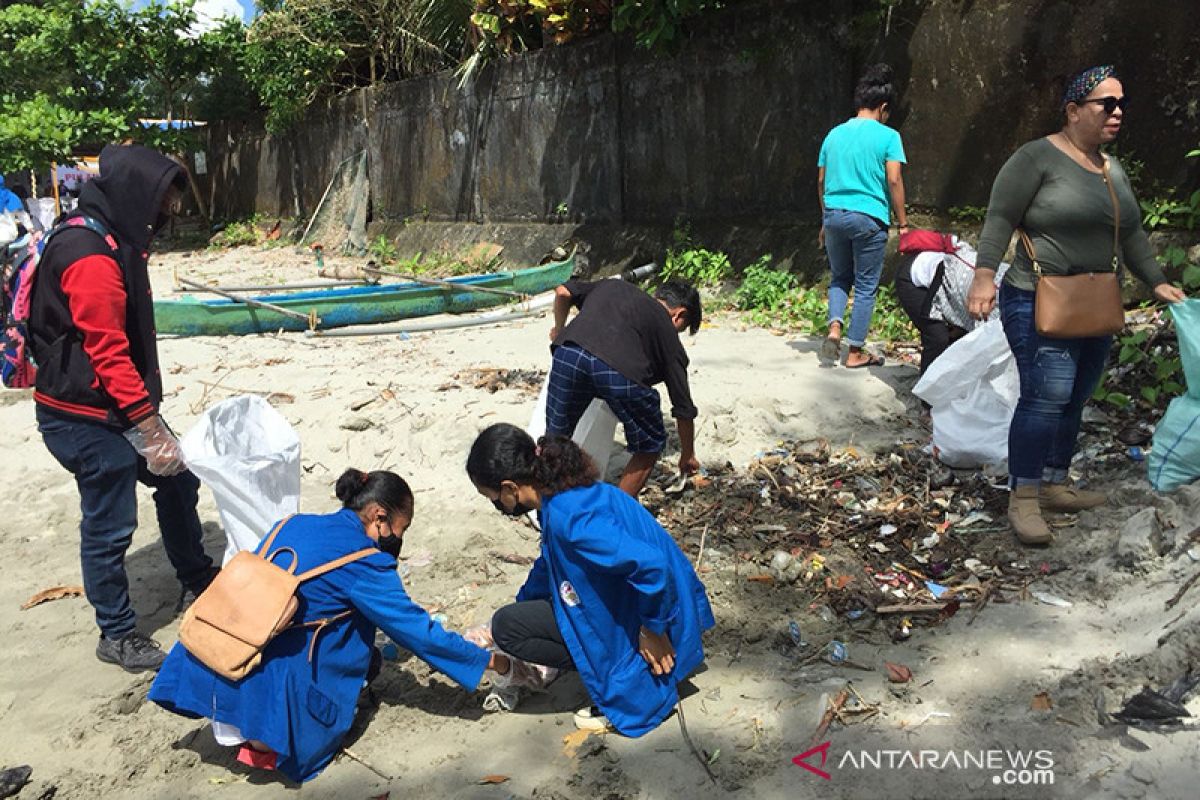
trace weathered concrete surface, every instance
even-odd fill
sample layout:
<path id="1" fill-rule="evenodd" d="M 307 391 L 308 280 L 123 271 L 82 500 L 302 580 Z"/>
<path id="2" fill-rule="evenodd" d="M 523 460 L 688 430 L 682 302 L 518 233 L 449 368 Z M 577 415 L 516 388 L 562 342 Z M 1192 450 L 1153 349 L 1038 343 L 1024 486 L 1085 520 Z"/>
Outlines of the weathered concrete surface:
<path id="1" fill-rule="evenodd" d="M 905 1 L 893 14 L 892 31 L 876 55 L 894 65 L 902 78 L 903 96 L 893 123 L 901 129 L 910 162 L 904 175 L 911 202 L 944 208 L 957 205 L 986 205 L 994 175 L 1012 152 L 1023 143 L 1058 129 L 1060 122 L 1059 102 L 1066 81 L 1080 69 L 1099 64 L 1115 64 L 1131 102 L 1115 152 L 1119 157 L 1144 162 L 1143 177 L 1171 186 L 1197 182 L 1200 164 L 1183 156 L 1200 143 L 1200 51 L 1195 26 L 1200 4 L 1193 0 L 1142 3 L 1129 0 L 926 0 L 922 2 Z"/>
<path id="2" fill-rule="evenodd" d="M 847 0 L 822 4 L 782 1 L 740 5 L 703 21 L 679 54 L 656 58 L 613 36 L 501 60 L 464 90 L 449 72 L 353 93 L 334 100 L 286 136 L 270 136 L 243 126 L 214 125 L 207 156 L 211 174 L 202 182 L 217 217 L 311 215 L 339 163 L 366 147 L 370 153 L 373 228 L 400 233 L 400 249 L 429 237 L 410 222 L 463 224 L 454 241 L 495 240 L 530 255 L 552 239 L 587 242 L 597 266 L 616 268 L 661 253 L 675 219 L 689 220 L 703 245 L 727 247 L 740 265 L 767 251 L 798 272 L 816 275 L 824 270 L 812 244 L 817 217 L 816 156 L 826 130 L 851 114 L 851 88 L 864 63 L 885 59 L 897 68 L 902 95 L 892 122 L 902 134 L 909 159 L 905 172 L 909 203 L 921 206 L 985 205 L 995 173 L 1017 146 L 1056 127 L 1058 97 L 1066 76 L 1085 65 L 1114 62 L 1124 76 L 1132 103 L 1117 151 L 1124 159 L 1144 162 L 1143 181 L 1177 185 L 1197 180 L 1182 155 L 1200 141 L 1200 48 L 1194 47 L 1195 0 L 1173 0 L 1147 5 L 1120 0 L 1002 0 L 906 0 L 896 7 L 884 38 L 877 3 Z M 546 223 L 547 231 L 533 235 L 523 226 Z"/>

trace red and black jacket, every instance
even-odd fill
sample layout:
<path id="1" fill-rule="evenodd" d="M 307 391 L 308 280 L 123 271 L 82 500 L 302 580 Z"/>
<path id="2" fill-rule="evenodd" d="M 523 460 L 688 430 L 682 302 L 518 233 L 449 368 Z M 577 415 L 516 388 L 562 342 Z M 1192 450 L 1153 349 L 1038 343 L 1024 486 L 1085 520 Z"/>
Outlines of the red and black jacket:
<path id="1" fill-rule="evenodd" d="M 94 421 L 123 430 L 157 413 L 162 397 L 162 381 L 158 360 L 152 296 L 147 266 L 149 244 L 160 221 L 160 211 L 169 186 L 184 180 L 181 167 L 161 154 L 139 146 L 108 146 L 100 154 L 100 176 L 82 187 L 77 213 L 94 218 L 109 231 L 118 248 L 83 227 L 58 232 L 43 252 L 36 275 L 28 326 L 31 351 L 38 368 L 34 398 L 39 407 L 59 415 Z"/>

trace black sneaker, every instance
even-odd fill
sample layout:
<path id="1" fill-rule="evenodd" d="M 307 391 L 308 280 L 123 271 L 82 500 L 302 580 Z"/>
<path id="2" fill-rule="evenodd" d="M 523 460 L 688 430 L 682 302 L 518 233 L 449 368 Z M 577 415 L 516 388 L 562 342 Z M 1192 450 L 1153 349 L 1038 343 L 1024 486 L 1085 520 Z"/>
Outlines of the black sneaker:
<path id="1" fill-rule="evenodd" d="M 134 631 L 116 640 L 101 635 L 96 651 L 97 658 L 104 662 L 118 665 L 128 672 L 133 673 L 158 670 L 166 657 L 159 644 L 149 637 L 137 631 Z"/>

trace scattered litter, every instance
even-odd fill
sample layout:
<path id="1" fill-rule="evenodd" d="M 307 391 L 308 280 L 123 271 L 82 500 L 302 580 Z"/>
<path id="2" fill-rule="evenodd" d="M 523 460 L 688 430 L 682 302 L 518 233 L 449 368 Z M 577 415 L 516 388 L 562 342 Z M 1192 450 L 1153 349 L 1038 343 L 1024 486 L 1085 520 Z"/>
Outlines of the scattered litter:
<path id="1" fill-rule="evenodd" d="M 1048 692 L 1043 691 L 1034 695 L 1031 701 L 1030 708 L 1035 711 L 1048 711 L 1053 709 L 1053 702 L 1051 697 Z"/>
<path id="2" fill-rule="evenodd" d="M 493 774 L 491 775 L 485 775 L 476 782 L 480 785 L 490 785 L 506 783 L 511 779 L 506 775 Z"/>
<path id="3" fill-rule="evenodd" d="M 568 734 L 563 737 L 563 754 L 570 758 L 574 758 L 585 741 L 594 734 L 600 735 L 597 731 L 589 730 L 577 730 Z"/>
<path id="4" fill-rule="evenodd" d="M 935 599 L 940 599 L 950 591 L 946 586 L 930 581 L 926 581 L 925 584 L 926 587 Z"/>
<path id="5" fill-rule="evenodd" d="M 1030 590 L 1029 594 L 1037 601 L 1044 604 L 1062 608 L 1070 608 L 1074 605 L 1069 601 L 1055 595 L 1045 592 L 1037 590 Z"/>
<path id="6" fill-rule="evenodd" d="M 1116 719 L 1129 724 L 1170 725 L 1192 715 L 1183 704 L 1184 699 L 1200 684 L 1200 670 L 1190 670 L 1183 674 L 1160 692 L 1144 685 L 1141 691 L 1126 702 L 1120 712 L 1113 715 Z"/>
<path id="7" fill-rule="evenodd" d="M 797 621 L 793 620 L 789 622 L 789 636 L 794 646 L 798 648 L 803 648 L 808 646 L 808 642 L 804 640 L 801 629 Z"/>
<path id="8" fill-rule="evenodd" d="M 894 525 L 887 523 L 880 526 L 879 535 L 881 537 L 887 537 L 897 532 L 898 528 Z"/>
<path id="9" fill-rule="evenodd" d="M 0 770 L 0 798 L 10 797 L 18 793 L 31 780 L 32 768 L 26 765 Z"/>
<path id="10" fill-rule="evenodd" d="M 837 665 L 845 663 L 848 656 L 848 648 L 842 641 L 834 640 L 829 642 L 826 646 L 825 660 L 832 664 Z"/>
<path id="11" fill-rule="evenodd" d="M 886 661 L 885 660 L 884 665 L 890 682 L 897 683 L 905 683 L 910 682 L 913 676 L 910 668 L 904 665 Z"/>
<path id="12" fill-rule="evenodd" d="M 687 486 L 688 480 L 688 476 L 683 473 L 679 473 L 675 481 L 663 490 L 665 494 L 672 495 L 680 494 L 684 492 Z"/>
<path id="13" fill-rule="evenodd" d="M 43 603 L 70 597 L 80 596 L 84 594 L 84 587 L 74 585 L 63 585 L 45 589 L 36 593 L 20 606 L 21 610 L 27 610 Z"/>

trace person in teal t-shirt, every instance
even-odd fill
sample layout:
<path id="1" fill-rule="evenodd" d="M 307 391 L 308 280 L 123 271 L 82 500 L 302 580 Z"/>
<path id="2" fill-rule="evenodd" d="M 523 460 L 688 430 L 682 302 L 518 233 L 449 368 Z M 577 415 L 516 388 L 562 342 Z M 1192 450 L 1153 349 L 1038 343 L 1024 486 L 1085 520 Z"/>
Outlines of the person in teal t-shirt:
<path id="1" fill-rule="evenodd" d="M 899 133 L 886 125 L 894 98 L 891 67 L 878 63 L 867 70 L 855 89 L 856 116 L 829 131 L 821 147 L 818 160 L 818 189 L 822 211 L 822 227 L 818 239 L 826 249 L 832 273 L 828 309 L 829 331 L 821 349 L 821 359 L 835 363 L 839 356 L 845 310 L 853 286 L 854 300 L 847 338 L 850 349 L 845 364 L 849 369 L 883 364 L 882 359 L 864 350 L 880 279 L 887 236 L 890 199 L 901 233 L 908 229 L 901 167 L 906 161 Z"/>

